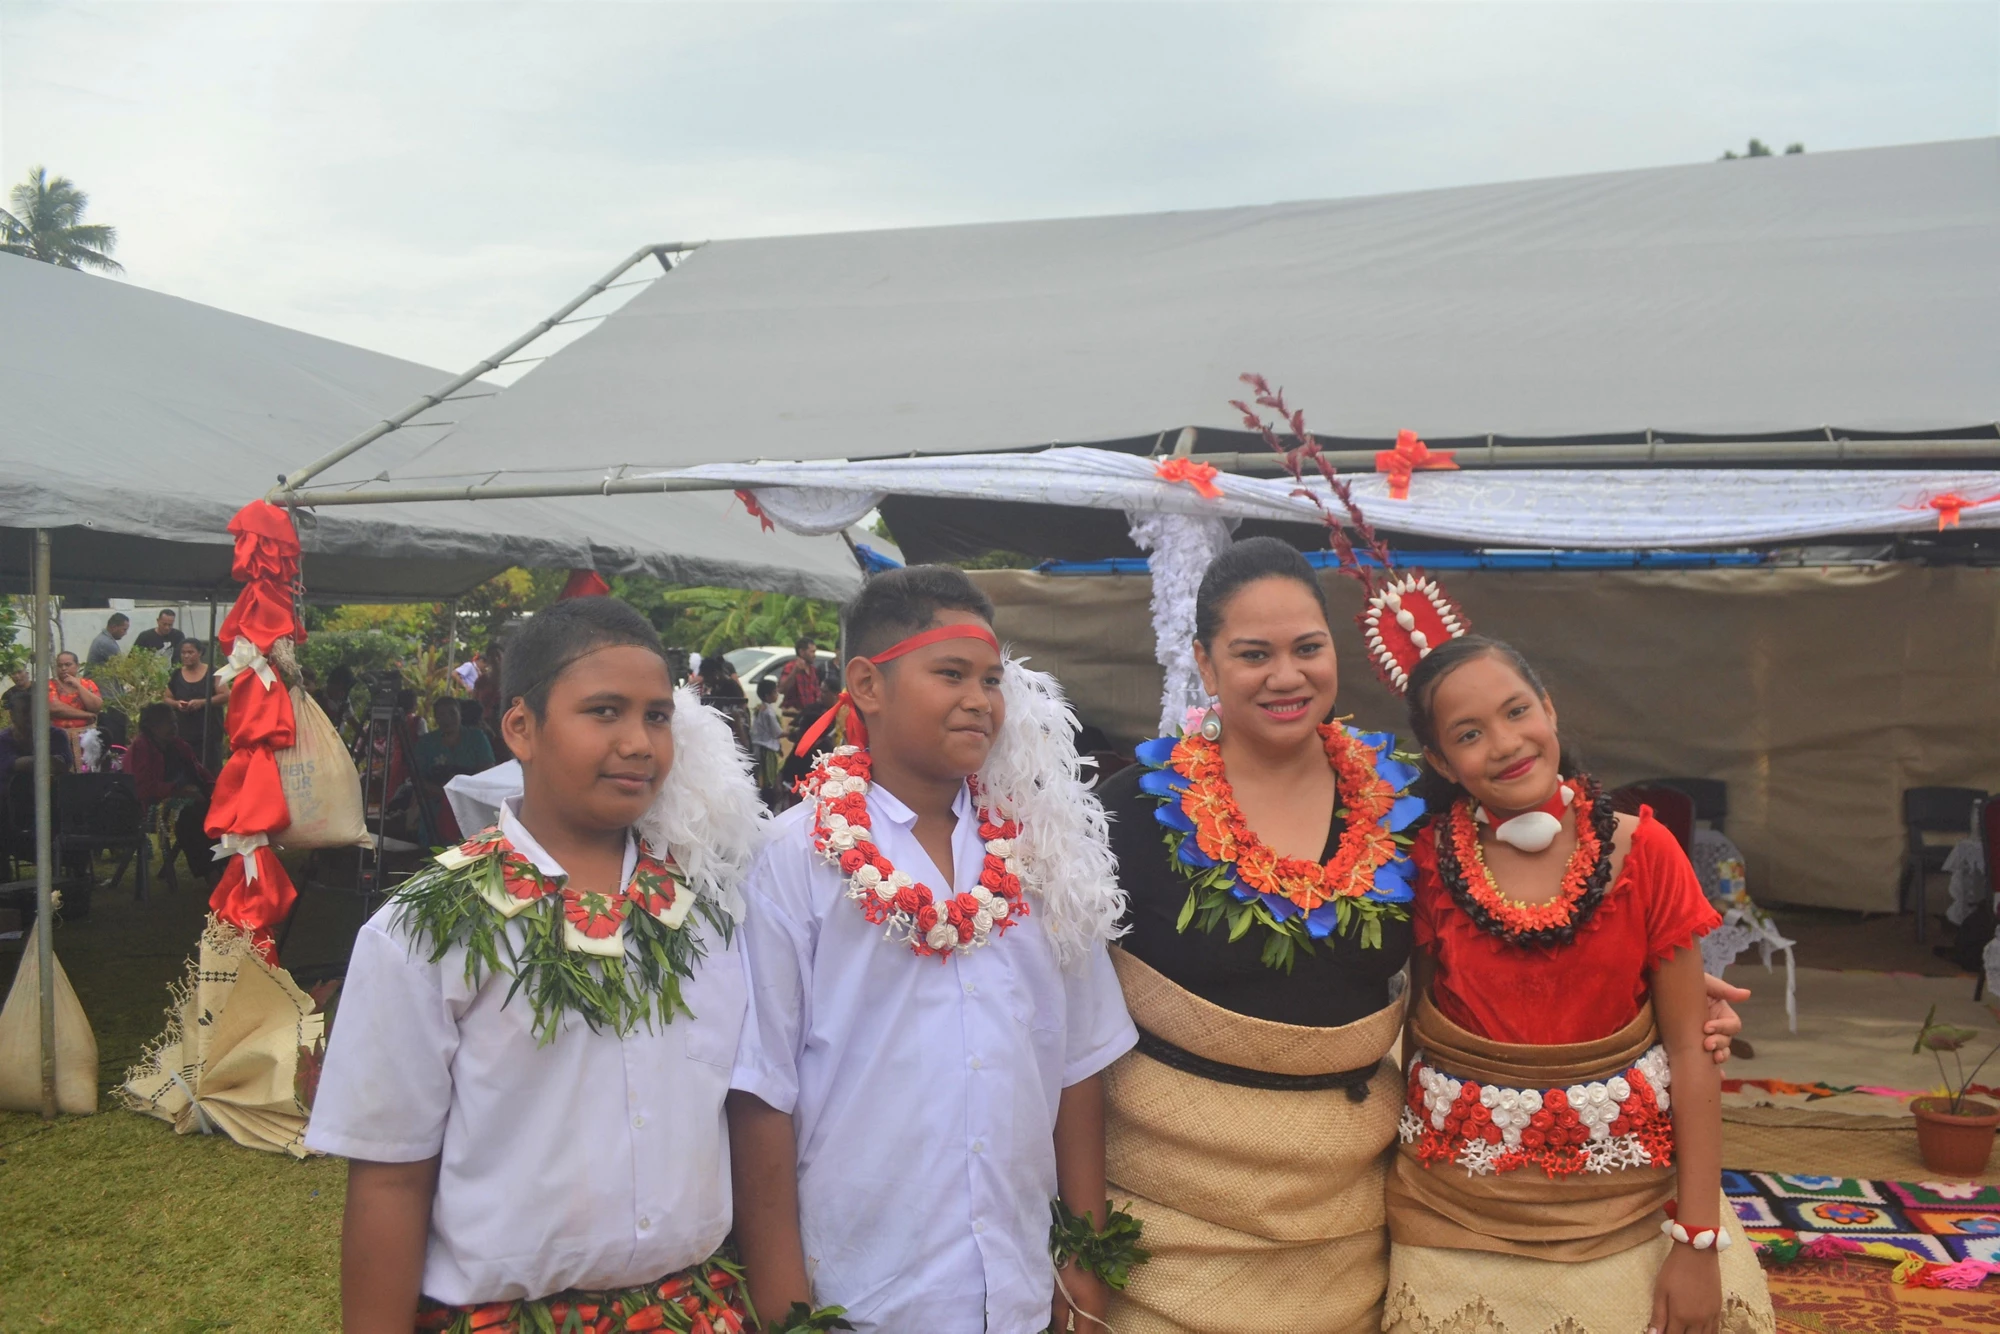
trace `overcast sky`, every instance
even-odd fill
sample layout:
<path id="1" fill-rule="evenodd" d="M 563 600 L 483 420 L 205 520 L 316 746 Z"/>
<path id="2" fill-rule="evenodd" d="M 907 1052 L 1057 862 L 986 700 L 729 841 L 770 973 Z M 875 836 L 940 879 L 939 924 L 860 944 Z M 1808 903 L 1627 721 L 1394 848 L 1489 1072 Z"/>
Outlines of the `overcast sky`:
<path id="1" fill-rule="evenodd" d="M 1351 195 L 1709 160 L 1752 135 L 1819 151 L 2000 133 L 2000 3 L 1144 4 L 668 4 L 0 3 L 0 177 L 10 184 L 41 163 L 91 192 L 93 220 L 117 224 L 129 282 L 455 370 L 494 349 L 639 245 L 651 241 L 1202 207 Z"/>

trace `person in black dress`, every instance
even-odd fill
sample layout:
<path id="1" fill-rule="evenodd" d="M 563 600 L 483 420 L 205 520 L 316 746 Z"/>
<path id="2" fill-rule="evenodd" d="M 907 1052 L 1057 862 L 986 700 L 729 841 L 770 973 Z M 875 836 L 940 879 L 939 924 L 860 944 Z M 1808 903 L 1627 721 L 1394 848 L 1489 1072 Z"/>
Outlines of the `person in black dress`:
<path id="1" fill-rule="evenodd" d="M 218 768 L 223 758 L 222 745 L 223 698 L 217 690 L 213 671 L 205 661 L 205 646 L 201 640 L 185 638 L 178 644 L 176 665 L 169 675 L 167 685 L 170 702 L 174 710 L 177 734 L 210 768 Z"/>

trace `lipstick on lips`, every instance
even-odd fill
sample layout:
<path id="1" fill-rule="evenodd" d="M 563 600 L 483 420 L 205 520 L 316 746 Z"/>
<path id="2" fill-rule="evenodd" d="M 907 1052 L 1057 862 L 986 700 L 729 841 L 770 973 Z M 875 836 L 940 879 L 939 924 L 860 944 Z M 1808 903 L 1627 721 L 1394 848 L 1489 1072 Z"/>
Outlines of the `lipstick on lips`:
<path id="1" fill-rule="evenodd" d="M 1530 756 L 1503 770 L 1497 777 L 1498 781 L 1512 781 L 1522 777 L 1531 771 L 1539 756 Z"/>

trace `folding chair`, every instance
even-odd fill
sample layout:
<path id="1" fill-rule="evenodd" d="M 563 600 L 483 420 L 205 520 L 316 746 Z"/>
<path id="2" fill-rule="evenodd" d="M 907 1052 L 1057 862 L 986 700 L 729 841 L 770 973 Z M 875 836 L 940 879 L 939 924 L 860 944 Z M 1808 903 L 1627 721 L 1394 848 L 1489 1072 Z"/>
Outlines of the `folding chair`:
<path id="1" fill-rule="evenodd" d="M 57 774 L 55 782 L 56 847 L 59 862 L 66 853 L 81 852 L 91 860 L 99 850 L 120 850 L 124 852 L 110 883 L 113 888 L 122 880 L 125 869 L 136 857 L 139 866 L 134 897 L 142 901 L 148 897 L 146 807 L 139 797 L 134 777 L 121 773 Z"/>
<path id="2" fill-rule="evenodd" d="M 1930 873 L 1943 870 L 1943 864 L 1950 851 L 1950 844 L 1932 844 L 1925 836 L 1930 833 L 1965 835 L 1973 833 L 1971 826 L 1974 807 L 1988 795 L 1979 789 L 1945 786 L 1923 786 L 1906 789 L 1901 797 L 1906 840 L 1902 874 L 1904 900 L 1916 908 L 1916 940 L 1923 944 L 1928 935 L 1927 880 Z"/>

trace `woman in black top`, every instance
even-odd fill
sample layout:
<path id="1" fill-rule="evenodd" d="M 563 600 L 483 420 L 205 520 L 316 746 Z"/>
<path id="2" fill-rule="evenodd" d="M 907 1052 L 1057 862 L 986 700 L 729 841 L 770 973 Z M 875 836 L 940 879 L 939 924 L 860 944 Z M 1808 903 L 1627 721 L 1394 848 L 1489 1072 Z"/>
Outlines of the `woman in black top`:
<path id="1" fill-rule="evenodd" d="M 1275 539 L 1252 539 L 1227 549 L 1206 572 L 1196 604 L 1196 661 L 1214 704 L 1207 733 L 1140 746 L 1141 764 L 1114 775 L 1101 789 L 1128 903 L 1128 932 L 1112 953 L 1141 1044 L 1107 1073 L 1107 1165 L 1114 1199 L 1132 1199 L 1154 1258 L 1138 1269 L 1108 1318 L 1120 1334 L 1241 1329 L 1250 1311 L 1256 1328 L 1340 1332 L 1379 1328 L 1387 1260 L 1383 1167 L 1402 1102 L 1397 1067 L 1384 1059 L 1402 1027 L 1401 974 L 1411 950 L 1401 832 L 1421 808 L 1395 802 L 1416 771 L 1390 757 L 1389 739 L 1320 725 L 1333 714 L 1339 679 L 1323 592 L 1300 554 Z M 1343 813 L 1380 838 L 1343 841 L 1351 822 Z"/>
<path id="2" fill-rule="evenodd" d="M 177 735 L 208 765 L 218 768 L 222 760 L 222 725 L 223 701 L 216 690 L 213 672 L 204 660 L 205 646 L 199 639 L 182 639 L 177 650 L 177 663 L 169 675 L 167 686 L 175 717 Z"/>

